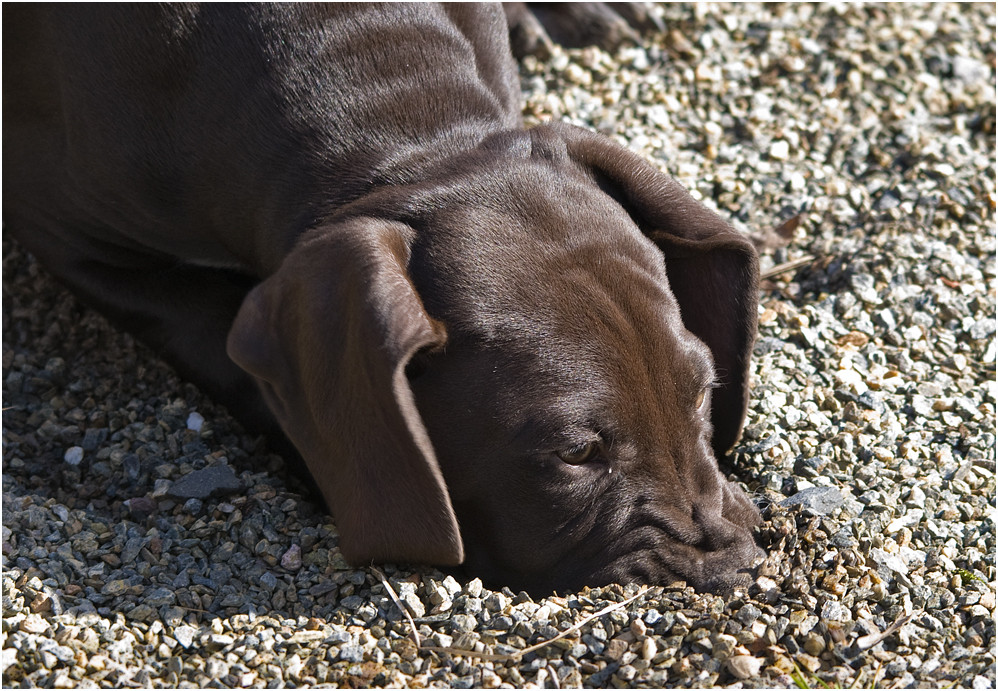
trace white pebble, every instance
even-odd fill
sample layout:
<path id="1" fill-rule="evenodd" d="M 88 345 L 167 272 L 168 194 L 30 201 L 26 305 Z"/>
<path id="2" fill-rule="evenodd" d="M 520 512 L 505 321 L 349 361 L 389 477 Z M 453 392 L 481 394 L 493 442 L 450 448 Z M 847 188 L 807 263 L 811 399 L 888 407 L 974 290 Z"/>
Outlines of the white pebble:
<path id="1" fill-rule="evenodd" d="M 770 157 L 776 160 L 786 160 L 789 156 L 789 146 L 788 142 L 782 140 L 778 140 L 772 143 L 769 153 Z"/>
<path id="2" fill-rule="evenodd" d="M 196 412 L 191 412 L 188 417 L 186 423 L 187 428 L 200 434 L 204 421 L 203 416 Z"/>
<path id="3" fill-rule="evenodd" d="M 667 109 L 662 105 L 654 105 L 647 110 L 647 117 L 649 123 L 664 130 L 671 127 L 671 121 Z"/>
<path id="4" fill-rule="evenodd" d="M 721 79 L 721 71 L 719 67 L 711 65 L 705 62 L 700 62 L 695 70 L 695 77 L 698 82 L 719 82 Z"/>
<path id="5" fill-rule="evenodd" d="M 173 632 L 173 636 L 182 647 L 189 648 L 193 643 L 195 634 L 197 633 L 197 630 L 189 626 L 177 626 Z"/>
<path id="6" fill-rule="evenodd" d="M 82 462 L 84 454 L 82 447 L 78 446 L 73 446 L 66 450 L 64 457 L 64 461 L 69 464 L 74 466 L 78 465 Z"/>

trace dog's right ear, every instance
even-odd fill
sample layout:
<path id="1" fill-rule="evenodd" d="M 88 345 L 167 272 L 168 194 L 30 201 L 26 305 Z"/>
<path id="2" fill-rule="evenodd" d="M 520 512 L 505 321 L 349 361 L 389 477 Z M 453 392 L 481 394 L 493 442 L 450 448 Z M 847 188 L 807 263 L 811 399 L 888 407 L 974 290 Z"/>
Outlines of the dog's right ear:
<path id="1" fill-rule="evenodd" d="M 443 326 L 429 317 L 407 275 L 412 229 L 402 224 L 371 218 L 357 218 L 311 231 L 285 259 L 278 271 L 247 295 L 228 336 L 228 352 L 233 361 L 254 376 L 285 433 L 298 448 L 335 517 L 340 534 L 340 547 L 346 559 L 356 565 L 382 561 L 454 565 L 463 562 L 463 545 L 445 483 L 405 375 L 405 367 L 417 350 L 441 346 L 447 338 Z"/>
<path id="2" fill-rule="evenodd" d="M 711 349 L 720 381 L 712 396 L 713 449 L 719 458 L 726 454 L 737 440 L 747 408 L 749 362 L 756 334 L 758 295 L 758 256 L 751 242 L 686 192 L 677 182 L 610 138 L 564 123 L 552 123 L 531 129 L 535 150 L 557 158 L 558 148 L 590 174 L 594 182 L 625 208 L 640 229 L 663 252 L 670 289 L 678 301 L 684 325 Z"/>

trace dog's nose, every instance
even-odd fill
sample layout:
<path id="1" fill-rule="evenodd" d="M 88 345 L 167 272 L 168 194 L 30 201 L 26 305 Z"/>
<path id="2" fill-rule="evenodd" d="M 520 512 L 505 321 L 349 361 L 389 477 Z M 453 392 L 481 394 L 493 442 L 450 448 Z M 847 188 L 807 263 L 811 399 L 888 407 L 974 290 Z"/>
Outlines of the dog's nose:
<path id="1" fill-rule="evenodd" d="M 764 561 L 766 554 L 754 541 L 749 533 L 747 539 L 720 551 L 712 553 L 705 561 L 705 581 L 701 589 L 716 593 L 727 592 L 736 587 L 747 587 L 754 581 L 759 567 Z"/>
<path id="2" fill-rule="evenodd" d="M 726 591 L 738 586 L 747 586 L 752 582 L 755 570 L 765 557 L 765 553 L 755 542 L 752 530 L 753 523 L 741 524 L 728 519 L 719 509 L 707 508 L 695 504 L 693 508 L 693 520 L 702 531 L 703 542 L 697 546 L 704 551 L 704 578 L 703 589 L 718 592 Z"/>
<path id="3" fill-rule="evenodd" d="M 705 507 L 699 504 L 694 504 L 692 511 L 693 522 L 700 530 L 702 538 L 697 546 L 709 552 L 715 552 L 727 550 L 751 538 L 750 528 L 732 521 L 722 513 L 721 507 Z"/>

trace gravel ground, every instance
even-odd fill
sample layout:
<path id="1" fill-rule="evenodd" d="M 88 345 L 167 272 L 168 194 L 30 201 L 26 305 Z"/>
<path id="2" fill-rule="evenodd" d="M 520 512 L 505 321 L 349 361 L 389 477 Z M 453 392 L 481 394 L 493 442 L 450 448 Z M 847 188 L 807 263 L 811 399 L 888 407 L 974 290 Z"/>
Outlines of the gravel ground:
<path id="1" fill-rule="evenodd" d="M 528 119 L 565 118 L 606 132 L 642 152 L 749 233 L 790 239 L 766 255 L 752 402 L 733 467 L 766 511 L 760 539 L 771 555 L 752 587 L 725 597 L 697 594 L 682 584 L 598 588 L 539 600 L 423 569 L 352 570 L 341 560 L 334 525 L 285 471 L 279 458 L 145 349 L 78 304 L 9 239 L 3 243 L 3 682 L 5 686 L 233 687 L 362 686 L 544 687 L 707 686 L 995 687 L 995 6 L 989 5 L 739 5 L 664 6 L 668 32 L 641 49 L 558 51 L 546 62 L 527 60 L 522 71 Z"/>

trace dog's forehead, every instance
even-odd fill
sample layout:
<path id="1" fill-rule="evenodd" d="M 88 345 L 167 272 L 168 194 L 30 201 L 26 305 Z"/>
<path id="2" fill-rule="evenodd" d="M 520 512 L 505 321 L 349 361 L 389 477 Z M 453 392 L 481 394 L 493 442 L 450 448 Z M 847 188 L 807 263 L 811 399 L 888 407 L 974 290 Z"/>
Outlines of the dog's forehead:
<path id="1" fill-rule="evenodd" d="M 479 170 L 461 180 L 460 193 L 447 195 L 426 218 L 413 251 L 411 275 L 429 313 L 446 325 L 452 349 L 461 341 L 487 347 L 494 353 L 496 370 L 506 371 L 511 396 L 524 387 L 531 389 L 530 401 L 544 400 L 561 409 L 560 400 L 577 402 L 581 410 L 637 393 L 643 401 L 617 402 L 614 409 L 642 411 L 673 405 L 684 389 L 712 376 L 709 350 L 684 327 L 679 305 L 670 288 L 665 260 L 657 246 L 647 238 L 624 208 L 587 177 L 531 159 L 509 159 L 504 169 Z"/>
<path id="2" fill-rule="evenodd" d="M 466 180 L 462 195 L 452 197 L 432 212 L 414 249 L 413 278 L 431 313 L 461 330 L 491 340 L 511 333 L 545 335 L 555 328 L 608 317 L 608 306 L 616 305 L 633 310 L 643 306 L 678 315 L 678 306 L 669 288 L 662 253 L 641 231 L 622 207 L 588 180 L 553 174 L 543 166 L 516 161 L 516 170 L 479 175 L 473 183 Z"/>
<path id="3" fill-rule="evenodd" d="M 664 258 L 656 246 L 646 238 L 624 209 L 594 185 L 560 181 L 544 195 L 513 188 L 522 197 L 487 197 L 487 203 L 450 205 L 434 216 L 432 234 L 446 242 L 426 242 L 417 250 L 415 281 L 430 314 L 446 323 L 451 341 L 464 340 L 495 347 L 500 367 L 534 376 L 534 385 L 573 396 L 588 386 L 597 400 L 631 382 L 645 390 L 663 393 L 683 384 L 667 380 L 684 368 L 669 363 L 686 362 L 694 374 L 711 371 L 706 348 L 683 326 L 679 305 L 670 288 Z"/>

